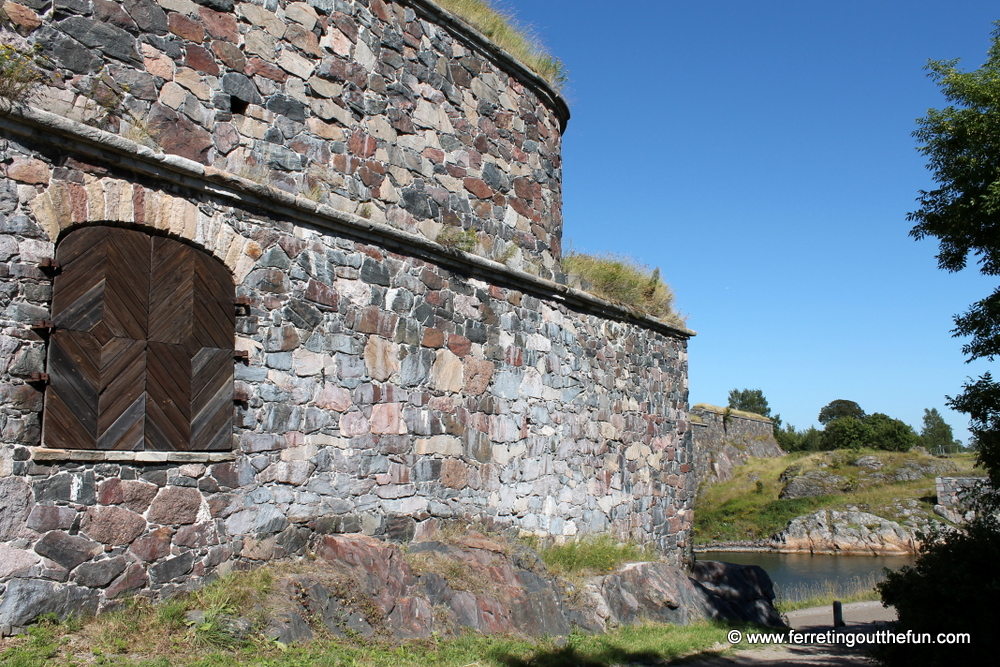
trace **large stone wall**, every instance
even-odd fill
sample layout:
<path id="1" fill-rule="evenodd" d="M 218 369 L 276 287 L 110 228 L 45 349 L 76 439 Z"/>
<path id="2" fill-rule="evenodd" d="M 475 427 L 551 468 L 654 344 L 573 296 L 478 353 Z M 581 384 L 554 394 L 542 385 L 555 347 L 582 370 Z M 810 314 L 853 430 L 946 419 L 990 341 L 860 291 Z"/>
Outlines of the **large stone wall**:
<path id="1" fill-rule="evenodd" d="M 434 15 L 432 3 L 326 2 L 240 6 L 222 14 L 179 0 L 114 3 L 93 0 L 42 12 L 40 27 L 26 28 L 69 73 L 44 94 L 49 110 L 21 106 L 0 120 L 0 307 L 0 627 L 29 621 L 24 611 L 100 609 L 131 591 L 166 594 L 195 585 L 211 572 L 304 551 L 319 533 L 353 532 L 402 540 L 450 519 L 474 519 L 556 539 L 603 532 L 655 546 L 675 564 L 690 550 L 694 466 L 687 400 L 687 339 L 691 334 L 545 279 L 558 273 L 560 100 L 546 86 L 450 19 Z M 44 384 L 46 335 L 35 323 L 50 319 L 52 270 L 45 267 L 64 232 L 86 225 L 125 225 L 182 240 L 220 259 L 231 270 L 237 293 L 248 305 L 236 321 L 236 347 L 248 356 L 236 364 L 234 451 L 212 453 L 59 451 L 39 447 Z M 102 69 L 129 86 L 124 105 L 152 118 L 165 114 L 191 137 L 211 131 L 207 150 L 185 156 L 179 145 L 139 146 L 127 123 L 96 120 L 81 99 Z M 314 73 L 336 64 L 358 75 L 327 100 L 350 115 L 322 118 Z M 460 224 L 480 230 L 480 247 L 470 254 L 435 243 L 436 227 L 458 211 Z M 239 59 L 226 43 L 242 51 L 244 75 L 262 99 L 234 113 L 226 59 Z M 538 221 L 533 227 L 512 214 L 520 179 L 528 179 Z M 366 173 L 337 166 L 360 159 L 375 173 L 388 155 L 382 186 L 362 186 Z M 504 264 L 483 257 L 516 237 L 521 259 Z M 272 171 L 257 181 L 238 171 L 268 151 Z M 182 95 L 181 113 L 208 119 L 196 127 L 167 113 Z M 296 153 L 300 168 L 280 168 L 280 147 Z M 441 126 L 420 126 L 429 102 Z M 322 194 L 300 192 L 313 172 Z M 203 102 L 204 85 L 216 111 L 198 116 Z M 423 218 L 406 208 L 423 200 Z M 22 27 L 34 13 L 17 11 Z"/>
<path id="2" fill-rule="evenodd" d="M 699 484 L 725 481 L 731 478 L 734 468 L 744 463 L 751 458 L 767 458 L 783 456 L 785 453 L 774 438 L 772 421 L 763 417 L 753 416 L 748 413 L 735 412 L 704 404 L 699 404 L 691 410 L 694 446 L 695 473 Z"/>
<path id="3" fill-rule="evenodd" d="M 455 229 L 473 230 L 478 236 L 476 252 L 548 278 L 556 275 L 562 249 L 560 135 L 569 115 L 565 103 L 536 77 L 428 0 L 313 0 L 309 2 L 208 0 L 197 3 L 187 0 L 75 0 L 52 5 L 46 0 L 27 0 L 10 13 L 28 43 L 38 45 L 52 67 L 52 82 L 37 95 L 36 106 L 139 140 L 159 151 L 188 158 L 215 169 L 247 177 L 431 239 Z"/>

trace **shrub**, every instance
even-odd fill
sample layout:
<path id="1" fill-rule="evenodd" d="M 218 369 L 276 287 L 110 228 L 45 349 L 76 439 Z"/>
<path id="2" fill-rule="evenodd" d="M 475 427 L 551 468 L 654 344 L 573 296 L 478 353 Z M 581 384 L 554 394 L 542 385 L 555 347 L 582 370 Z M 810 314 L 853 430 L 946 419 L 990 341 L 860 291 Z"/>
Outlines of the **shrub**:
<path id="1" fill-rule="evenodd" d="M 1000 571 L 995 567 L 1000 558 L 1000 526 L 994 516 L 985 513 L 961 529 L 931 535 L 923 544 L 914 566 L 887 573 L 886 580 L 877 586 L 884 605 L 893 605 L 900 619 L 893 632 L 930 633 L 931 640 L 913 644 L 889 644 L 881 646 L 875 657 L 885 665 L 949 666 L 961 662 L 968 664 L 994 664 L 1000 643 L 996 628 L 1000 621 L 1000 611 L 995 602 L 1000 593 Z M 939 633 L 971 633 L 971 644 L 934 643 Z"/>
<path id="2" fill-rule="evenodd" d="M 595 294 L 612 302 L 631 307 L 653 316 L 677 325 L 683 325 L 683 321 L 673 310 L 673 293 L 669 286 L 661 281 L 659 269 L 651 271 L 631 258 L 610 254 L 597 256 L 579 253 L 572 253 L 563 258 L 563 268 L 568 273 L 578 275 L 589 284 L 588 289 Z"/>
<path id="3" fill-rule="evenodd" d="M 870 428 L 871 446 L 888 451 L 908 451 L 919 442 L 919 438 L 910 426 L 899 420 L 891 418 L 881 413 L 875 413 L 865 418 L 865 424 Z"/>

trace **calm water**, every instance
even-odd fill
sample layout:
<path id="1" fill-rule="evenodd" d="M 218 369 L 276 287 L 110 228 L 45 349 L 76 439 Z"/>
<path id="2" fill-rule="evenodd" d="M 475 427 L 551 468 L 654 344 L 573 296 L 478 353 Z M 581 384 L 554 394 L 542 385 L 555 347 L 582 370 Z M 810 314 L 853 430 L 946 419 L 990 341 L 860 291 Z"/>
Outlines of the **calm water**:
<path id="1" fill-rule="evenodd" d="M 858 587 L 861 583 L 871 585 L 882 578 L 882 568 L 898 569 L 914 562 L 914 556 L 844 556 L 797 554 L 722 552 L 704 552 L 696 555 L 698 560 L 711 560 L 760 566 L 767 571 L 774 583 L 779 597 L 795 599 L 830 590 L 845 592 Z"/>

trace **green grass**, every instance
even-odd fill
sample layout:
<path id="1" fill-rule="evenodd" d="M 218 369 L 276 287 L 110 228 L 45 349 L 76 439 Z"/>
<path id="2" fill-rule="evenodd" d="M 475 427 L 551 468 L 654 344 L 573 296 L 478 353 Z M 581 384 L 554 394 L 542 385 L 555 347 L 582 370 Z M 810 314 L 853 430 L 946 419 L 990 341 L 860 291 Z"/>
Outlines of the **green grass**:
<path id="1" fill-rule="evenodd" d="M 836 600 L 844 603 L 879 600 L 880 596 L 874 587 L 885 578 L 881 572 L 873 572 L 863 577 L 854 577 L 845 581 L 827 581 L 777 590 L 775 608 L 781 613 L 802 609 L 831 605 Z"/>
<path id="2" fill-rule="evenodd" d="M 608 573 L 623 563 L 657 560 L 657 556 L 651 548 L 644 548 L 631 543 L 620 543 L 607 534 L 586 537 L 561 545 L 543 546 L 537 550 L 548 570 L 555 575 L 570 578 L 579 578 Z"/>
<path id="3" fill-rule="evenodd" d="M 530 29 L 517 23 L 511 15 L 503 13 L 494 8 L 488 0 L 436 0 L 439 5 L 462 18 L 491 40 L 495 44 L 521 62 L 558 89 L 567 81 L 567 72 L 562 62 L 548 53 Z"/>
<path id="4" fill-rule="evenodd" d="M 241 667 L 246 664 L 261 667 L 466 667 L 473 664 L 482 667 L 568 667 L 572 665 L 595 667 L 633 663 L 660 664 L 695 653 L 719 655 L 728 627 L 718 624 L 700 623 L 687 626 L 652 624 L 620 628 L 604 635 L 572 634 L 565 638 L 532 640 L 507 636 L 489 636 L 467 633 L 454 638 L 407 642 L 401 645 L 359 641 L 321 639 L 289 647 L 259 640 L 237 648 L 205 649 L 193 644 L 176 640 L 163 643 L 153 653 L 134 650 L 135 636 L 124 636 L 121 640 L 130 647 L 122 651 L 110 652 L 88 642 L 88 635 L 69 631 L 65 626 L 51 625 L 32 630 L 29 636 L 5 641 L 0 650 L 0 664 L 4 667 L 67 667 L 84 664 L 130 667 Z"/>
<path id="5" fill-rule="evenodd" d="M 673 309 L 674 292 L 660 278 L 659 269 L 652 270 L 631 258 L 614 254 L 594 255 L 573 252 L 565 255 L 562 262 L 565 273 L 578 275 L 589 284 L 586 289 L 609 301 L 632 308 L 675 325 L 683 326 L 683 320 Z"/>
<path id="6" fill-rule="evenodd" d="M 885 466 L 878 472 L 890 474 L 908 460 L 929 458 L 917 454 L 866 450 L 805 453 L 798 452 L 771 459 L 752 459 L 735 470 L 733 478 L 725 482 L 704 486 L 700 489 L 695 508 L 695 542 L 699 545 L 719 541 L 762 540 L 785 528 L 793 518 L 823 509 L 842 510 L 850 506 L 892 520 L 901 521 L 906 519 L 895 506 L 899 503 L 917 501 L 915 510 L 927 516 L 937 518 L 933 513 L 936 491 L 933 474 L 914 481 L 887 483 L 869 477 L 870 472 L 852 465 L 853 461 L 864 455 L 878 456 Z M 847 493 L 799 499 L 778 499 L 784 483 L 779 480 L 781 473 L 791 465 L 799 466 L 802 472 L 821 469 L 845 478 L 855 487 Z M 957 464 L 956 476 L 974 474 L 974 455 L 961 455 L 947 459 Z"/>

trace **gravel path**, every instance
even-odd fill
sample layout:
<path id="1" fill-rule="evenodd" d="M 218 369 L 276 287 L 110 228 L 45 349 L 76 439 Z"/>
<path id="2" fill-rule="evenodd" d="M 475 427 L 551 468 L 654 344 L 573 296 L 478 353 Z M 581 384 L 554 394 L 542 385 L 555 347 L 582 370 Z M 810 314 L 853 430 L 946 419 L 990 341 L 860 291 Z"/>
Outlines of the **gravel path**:
<path id="1" fill-rule="evenodd" d="M 862 645 L 855 646 L 820 644 L 803 645 L 789 644 L 777 644 L 758 649 L 740 650 L 731 655 L 702 658 L 695 657 L 683 663 L 687 667 L 722 667 L 775 665 L 785 667 L 837 667 L 873 664 L 867 656 L 867 647 Z M 837 632 L 875 632 L 886 622 L 896 620 L 895 610 L 883 608 L 880 602 L 861 602 L 844 605 L 844 615 L 847 626 Z M 825 632 L 832 629 L 833 622 L 832 607 L 819 607 L 791 612 L 786 615 L 792 628 L 801 632 Z"/>

